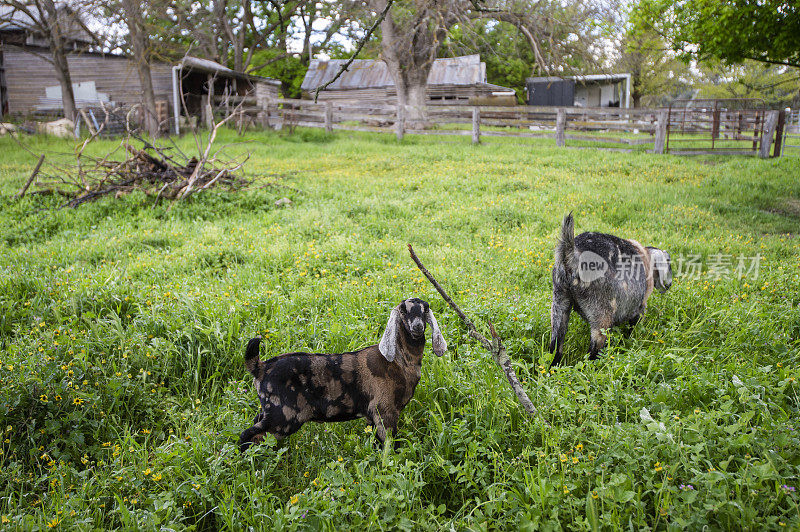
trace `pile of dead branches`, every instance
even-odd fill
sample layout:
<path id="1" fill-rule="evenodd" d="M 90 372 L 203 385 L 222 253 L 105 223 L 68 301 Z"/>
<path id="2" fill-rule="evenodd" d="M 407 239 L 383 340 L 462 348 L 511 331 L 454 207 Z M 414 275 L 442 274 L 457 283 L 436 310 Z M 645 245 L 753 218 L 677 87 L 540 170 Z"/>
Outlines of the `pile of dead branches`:
<path id="1" fill-rule="evenodd" d="M 242 187 L 250 182 L 238 173 L 246 159 L 237 161 L 222 161 L 215 157 L 209 157 L 207 150 L 201 158 L 187 156 L 175 146 L 169 147 L 157 147 L 142 139 L 129 137 L 124 139 L 118 148 L 101 158 L 80 154 L 75 165 L 52 165 L 45 171 L 41 171 L 34 185 L 33 194 L 57 194 L 70 199 L 65 206 L 73 208 L 107 195 L 118 197 L 136 191 L 140 191 L 156 200 L 182 200 L 197 191 L 219 186 L 235 189 Z"/>
<path id="2" fill-rule="evenodd" d="M 115 149 L 101 157 L 93 157 L 85 153 L 88 145 L 102 133 L 103 126 L 93 129 L 90 137 L 75 147 L 75 164 L 63 164 L 55 163 L 42 168 L 45 157 L 41 156 L 32 174 L 16 197 L 22 197 L 32 185 L 30 194 L 57 194 L 70 200 L 63 206 L 72 208 L 108 195 L 119 197 L 137 190 L 154 199 L 157 204 L 161 200 L 177 201 L 188 197 L 195 192 L 221 186 L 236 190 L 250 183 L 240 172 L 249 155 L 234 159 L 222 158 L 224 147 L 212 152 L 212 147 L 219 129 L 229 118 L 214 125 L 204 143 L 196 136 L 197 156 L 188 156 L 175 144 L 158 147 L 130 131 Z"/>

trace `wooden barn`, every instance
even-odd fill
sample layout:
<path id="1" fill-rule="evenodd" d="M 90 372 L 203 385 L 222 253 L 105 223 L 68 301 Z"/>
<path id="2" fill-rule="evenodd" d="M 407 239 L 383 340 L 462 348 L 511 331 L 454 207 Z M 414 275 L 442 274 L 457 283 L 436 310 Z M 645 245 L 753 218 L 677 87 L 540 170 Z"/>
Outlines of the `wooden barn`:
<path id="1" fill-rule="evenodd" d="M 3 21 L 0 25 L 0 90 L 2 102 L 2 114 L 21 116 L 37 114 L 62 114 L 61 89 L 56 74 L 47 40 L 33 30 L 31 22 L 21 13 L 11 12 L 10 8 L 4 6 L 0 12 Z M 90 50 L 92 38 L 80 25 L 66 16 L 61 27 L 67 27 L 68 52 L 67 57 L 77 107 L 99 106 L 99 102 L 113 104 L 132 105 L 141 101 L 141 88 L 134 65 L 124 56 L 95 52 Z M 172 92 L 170 65 L 156 63 L 152 68 L 153 84 L 157 99 L 167 100 Z"/>
<path id="2" fill-rule="evenodd" d="M 513 89 L 486 82 L 486 64 L 480 61 L 480 56 L 476 55 L 436 59 L 429 73 L 427 91 L 430 104 L 475 104 L 479 103 L 516 104 L 516 99 Z M 319 100 L 329 100 L 358 103 L 385 104 L 395 104 L 397 96 L 394 82 L 385 63 L 381 60 L 366 59 L 353 61 L 349 68 L 332 84 L 319 94 Z M 304 98 L 312 98 L 315 89 L 333 79 L 346 60 L 312 60 L 301 87 Z"/>
<path id="3" fill-rule="evenodd" d="M 16 14 L 9 15 L 9 7 L 0 6 L 0 96 L 2 115 L 26 116 L 35 115 L 63 115 L 61 91 L 47 42 L 43 37 L 32 31 L 30 22 Z M 207 108 L 201 101 L 208 102 L 209 88 L 213 93 L 212 105 L 219 106 L 221 101 L 235 101 L 237 96 L 254 95 L 259 99 L 277 98 L 280 82 L 276 80 L 239 73 L 212 61 L 187 56 L 175 65 L 162 62 L 151 62 L 151 76 L 160 120 L 166 124 L 171 118 L 177 132 L 178 114 L 202 115 Z M 92 51 L 90 47 L 91 37 L 78 24 L 69 25 L 67 58 L 77 108 L 96 107 L 102 105 L 129 107 L 142 102 L 142 90 L 134 61 L 126 56 Z M 185 105 L 186 109 L 181 113 L 176 113 Z"/>

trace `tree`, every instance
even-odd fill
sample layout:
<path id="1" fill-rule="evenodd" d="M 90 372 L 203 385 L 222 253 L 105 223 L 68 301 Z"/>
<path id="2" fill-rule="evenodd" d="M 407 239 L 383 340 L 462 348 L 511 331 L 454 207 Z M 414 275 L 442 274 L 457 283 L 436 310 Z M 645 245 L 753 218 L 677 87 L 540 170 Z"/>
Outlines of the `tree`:
<path id="1" fill-rule="evenodd" d="M 145 128 L 151 138 L 156 138 L 159 134 L 159 125 L 156 110 L 155 98 L 150 68 L 150 57 L 149 34 L 144 22 L 149 3 L 144 1 L 140 2 L 136 0 L 122 0 L 122 5 L 125 23 L 128 29 L 130 45 L 133 52 L 133 59 L 136 65 L 142 91 L 143 103 L 142 101 Z"/>
<path id="2" fill-rule="evenodd" d="M 76 108 L 67 55 L 67 51 L 71 44 L 70 34 L 80 34 L 87 41 L 94 39 L 81 19 L 80 12 L 73 7 L 64 5 L 56 6 L 54 0 L 3 0 L 4 4 L 10 8 L 0 16 L 0 21 L 22 29 L 44 39 L 50 50 L 49 57 L 42 56 L 52 64 L 61 89 L 63 111 L 66 118 L 74 121 L 76 114 Z"/>
<path id="3" fill-rule="evenodd" d="M 699 59 L 717 58 L 734 64 L 749 59 L 766 63 L 800 67 L 800 3 L 780 0 L 645 0 L 637 7 L 637 15 L 647 19 L 653 27 L 667 39 L 673 49 L 688 57 Z"/>
<path id="4" fill-rule="evenodd" d="M 525 94 L 526 80 L 537 66 L 534 54 L 527 42 L 521 37 L 517 28 L 507 23 L 490 20 L 477 20 L 468 25 L 460 25 L 452 29 L 439 54 L 440 57 L 449 57 L 473 53 L 478 53 L 486 66 L 486 78 L 492 83 L 514 89 L 519 102 L 524 102 Z"/>
<path id="5" fill-rule="evenodd" d="M 717 62 L 702 62 L 698 66 L 699 73 L 697 86 L 699 90 L 699 96 L 705 98 L 755 98 L 763 100 L 765 105 L 770 108 L 795 107 L 800 103 L 800 70 L 778 65 L 772 65 L 754 61 L 748 61 L 735 65 L 727 65 Z"/>
<path id="6" fill-rule="evenodd" d="M 398 112 L 403 113 L 412 127 L 426 121 L 426 96 L 427 79 L 441 44 L 447 33 L 447 29 L 456 22 L 463 7 L 458 0 L 447 2 L 428 2 L 424 0 L 395 1 L 381 23 L 381 45 L 382 59 L 386 64 L 394 81 L 397 97 Z M 387 0 L 374 0 L 377 11 L 384 12 L 387 7 Z"/>
<path id="7" fill-rule="evenodd" d="M 458 25 L 468 26 L 478 20 L 492 20 L 509 24 L 522 34 L 533 54 L 534 64 L 544 71 L 560 69 L 579 55 L 589 55 L 594 26 L 601 12 L 594 3 L 575 0 L 552 1 L 514 0 L 496 0 L 483 2 L 479 0 L 441 0 L 434 2 L 422 0 L 395 0 L 381 24 L 381 56 L 387 66 L 396 86 L 399 111 L 403 111 L 412 127 L 426 121 L 426 89 L 428 75 L 443 43 L 451 31 Z M 388 0 L 372 0 L 370 7 L 379 14 L 386 9 Z"/>
<path id="8" fill-rule="evenodd" d="M 688 64 L 671 52 L 661 36 L 648 27 L 638 27 L 634 25 L 627 28 L 620 44 L 622 51 L 618 59 L 614 62 L 615 70 L 632 74 L 633 81 L 631 93 L 634 108 L 644 105 L 648 107 L 662 105 L 675 98 L 688 89 L 691 76 Z"/>

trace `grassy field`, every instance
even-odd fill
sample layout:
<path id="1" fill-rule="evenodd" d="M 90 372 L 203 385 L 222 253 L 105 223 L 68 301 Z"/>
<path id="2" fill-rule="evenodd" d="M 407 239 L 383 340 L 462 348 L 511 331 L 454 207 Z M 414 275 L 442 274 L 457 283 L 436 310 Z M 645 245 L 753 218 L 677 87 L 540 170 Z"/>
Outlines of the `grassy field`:
<path id="1" fill-rule="evenodd" d="M 495 138 L 473 147 L 468 138 L 438 139 L 338 133 L 331 137 L 301 129 L 293 135 L 251 134 L 231 152 L 253 151 L 248 171 L 258 178 L 247 191 L 203 193 L 169 211 L 136 194 L 63 210 L 55 197 L 12 199 L 36 160 L 9 139 L 0 139 L 0 515 L 3 529 L 400 529 L 661 530 L 800 529 L 800 400 L 800 159 L 692 158 L 556 148 L 547 143 Z M 262 333 L 268 356 L 292 350 L 339 352 L 378 342 L 390 308 L 411 295 L 429 300 L 451 349 L 440 360 L 427 353 L 417 393 L 402 415 L 397 451 L 376 451 L 365 421 L 305 426 L 282 446 L 261 445 L 241 456 L 234 442 L 256 413 L 257 401 L 242 360 L 246 340 Z M 667 249 L 676 260 L 673 289 L 651 298 L 648 313 L 629 338 L 614 330 L 601 361 L 587 362 L 588 327 L 574 315 L 565 353 L 568 364 L 548 374 L 550 267 L 560 219 L 573 210 L 578 229 L 611 232 Z M 484 332 L 490 319 L 503 337 L 526 389 L 552 427 L 526 415 L 488 354 L 477 345 L 407 257 L 407 242 Z M 27 139 L 34 152 L 72 150 L 66 141 Z M 750 268 L 756 255 L 758 271 L 736 276 L 740 256 Z M 273 179 L 297 189 L 260 187 Z M 90 147 L 99 154 L 114 144 L 105 140 Z M 686 265 L 701 263 L 701 275 L 688 274 Z M 283 195 L 294 201 L 288 208 L 273 205 Z M 221 142 L 241 140 L 228 131 Z"/>

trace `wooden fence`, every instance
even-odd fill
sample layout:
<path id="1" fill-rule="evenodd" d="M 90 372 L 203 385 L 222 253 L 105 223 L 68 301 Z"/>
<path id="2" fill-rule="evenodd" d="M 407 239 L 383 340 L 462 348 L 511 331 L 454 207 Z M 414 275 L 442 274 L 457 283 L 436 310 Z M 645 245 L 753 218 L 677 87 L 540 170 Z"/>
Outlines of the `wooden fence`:
<path id="1" fill-rule="evenodd" d="M 667 109 L 586 108 L 569 107 L 487 106 L 430 105 L 427 110 L 428 122 L 426 129 L 409 128 L 402 118 L 398 119 L 396 106 L 366 103 L 362 105 L 331 101 L 315 103 L 310 100 L 279 99 L 269 101 L 265 107 L 244 107 L 239 110 L 261 126 L 278 129 L 300 127 L 322 128 L 329 132 L 337 130 L 394 133 L 400 139 L 406 134 L 471 136 L 472 143 L 479 143 L 483 137 L 554 138 L 557 146 L 585 146 L 626 149 L 644 145 L 653 153 L 664 153 L 669 150 L 668 142 L 670 126 L 675 136 L 678 123 L 676 116 Z M 695 110 L 693 116 L 702 126 L 688 133 L 696 135 L 719 134 L 713 130 L 713 116 L 710 127 L 706 128 L 704 120 Z M 774 126 L 771 132 L 759 132 L 755 139 L 754 151 L 768 134 L 774 134 Z M 762 115 L 758 126 L 765 129 L 768 125 Z M 741 124 L 750 125 L 755 122 L 750 117 Z"/>

